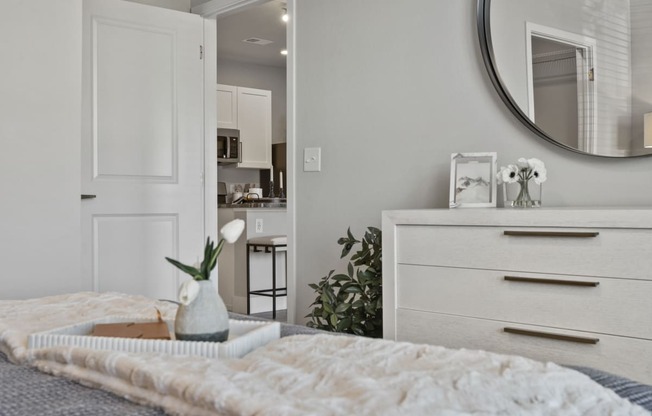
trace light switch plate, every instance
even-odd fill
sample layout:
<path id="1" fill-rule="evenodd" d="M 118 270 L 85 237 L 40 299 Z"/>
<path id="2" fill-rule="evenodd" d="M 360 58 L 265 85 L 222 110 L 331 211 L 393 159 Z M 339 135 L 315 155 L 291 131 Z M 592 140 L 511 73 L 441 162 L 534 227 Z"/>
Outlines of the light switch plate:
<path id="1" fill-rule="evenodd" d="M 304 148 L 304 172 L 316 172 L 321 171 L 321 148 Z"/>

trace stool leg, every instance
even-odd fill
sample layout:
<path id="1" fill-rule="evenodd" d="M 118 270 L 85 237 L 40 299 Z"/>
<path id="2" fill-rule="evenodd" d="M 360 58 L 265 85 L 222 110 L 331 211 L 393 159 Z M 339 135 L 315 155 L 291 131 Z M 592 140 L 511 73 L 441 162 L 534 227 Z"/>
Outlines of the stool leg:
<path id="1" fill-rule="evenodd" d="M 272 316 L 275 321 L 276 317 L 276 248 L 274 245 L 272 248 L 272 290 L 273 312 Z"/>
<path id="2" fill-rule="evenodd" d="M 250 246 L 248 243 L 246 246 L 247 253 L 246 254 L 246 259 L 247 263 L 246 268 L 246 273 L 247 295 L 247 315 L 250 315 Z"/>

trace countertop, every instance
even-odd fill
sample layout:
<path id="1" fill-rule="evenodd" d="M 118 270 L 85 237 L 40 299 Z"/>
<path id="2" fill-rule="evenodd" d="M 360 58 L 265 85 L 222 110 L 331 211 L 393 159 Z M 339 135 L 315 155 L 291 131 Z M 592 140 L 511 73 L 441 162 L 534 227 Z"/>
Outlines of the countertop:
<path id="1" fill-rule="evenodd" d="M 230 204 L 218 204 L 218 208 L 246 209 L 286 209 L 287 205 L 285 202 L 280 203 L 268 202 L 246 202 L 248 203 Z"/>
<path id="2" fill-rule="evenodd" d="M 264 208 L 285 209 L 287 206 L 287 200 L 284 198 L 261 198 L 259 199 L 249 200 L 240 202 L 236 204 L 230 203 L 222 204 L 218 204 L 218 208 Z"/>

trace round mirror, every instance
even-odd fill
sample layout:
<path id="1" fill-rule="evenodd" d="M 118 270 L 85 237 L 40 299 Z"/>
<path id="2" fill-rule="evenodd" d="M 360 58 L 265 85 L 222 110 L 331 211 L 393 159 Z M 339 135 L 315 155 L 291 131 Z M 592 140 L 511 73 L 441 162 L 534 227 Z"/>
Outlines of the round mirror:
<path id="1" fill-rule="evenodd" d="M 652 0 L 500 0 L 478 0 L 478 30 L 484 61 L 493 83 L 503 100 L 515 116 L 539 136 L 569 150 L 581 153 L 607 157 L 623 157 L 646 156 L 652 154 L 652 34 Z"/>

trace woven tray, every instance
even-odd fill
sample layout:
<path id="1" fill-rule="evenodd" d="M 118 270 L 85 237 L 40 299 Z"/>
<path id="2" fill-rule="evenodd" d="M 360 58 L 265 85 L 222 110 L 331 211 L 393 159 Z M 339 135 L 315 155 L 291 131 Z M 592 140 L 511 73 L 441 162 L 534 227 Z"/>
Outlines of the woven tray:
<path id="1" fill-rule="evenodd" d="M 28 338 L 28 348 L 45 348 L 59 346 L 69 346 L 101 350 L 107 350 L 139 353 L 144 352 L 164 353 L 175 355 L 197 355 L 212 358 L 239 358 L 259 347 L 264 345 L 273 340 L 280 338 L 280 324 L 276 322 L 230 320 L 229 339 L 223 343 L 190 341 L 142 339 L 89 336 L 95 324 L 106 323 L 133 322 L 143 322 L 152 321 L 126 316 L 111 316 L 104 318 L 32 334 Z M 166 321 L 172 336 L 174 335 L 174 321 Z"/>

